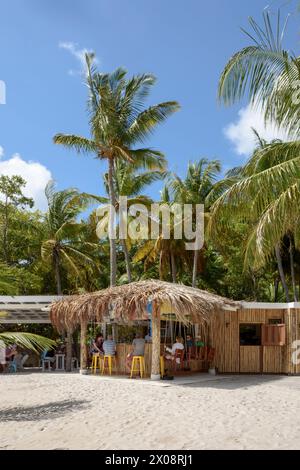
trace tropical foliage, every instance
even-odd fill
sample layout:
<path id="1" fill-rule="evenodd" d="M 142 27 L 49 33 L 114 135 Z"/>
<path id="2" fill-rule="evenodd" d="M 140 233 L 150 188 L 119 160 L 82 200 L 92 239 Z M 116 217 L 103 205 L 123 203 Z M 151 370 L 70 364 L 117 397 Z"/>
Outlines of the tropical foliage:
<path id="1" fill-rule="evenodd" d="M 285 128 L 287 140 L 267 142 L 255 132 L 257 147 L 244 165 L 230 170 L 223 178 L 220 160 L 204 158 L 188 163 L 185 176 L 168 173 L 166 159 L 162 152 L 148 147 L 144 143 L 158 126 L 179 109 L 177 101 L 168 101 L 148 107 L 147 100 L 156 80 L 150 73 L 128 77 L 126 70 L 119 68 L 111 73 L 100 73 L 96 68 L 91 54 L 86 56 L 88 99 L 89 136 L 57 134 L 53 141 L 81 154 L 91 154 L 106 164 L 100 195 L 82 193 L 72 188 L 57 190 L 52 182 L 46 188 L 48 207 L 45 212 L 34 211 L 32 200 L 24 196 L 25 182 L 20 176 L 0 177 L 0 293 L 9 295 L 24 294 L 66 294 L 98 290 L 109 285 L 147 278 L 157 278 L 192 285 L 236 299 L 271 301 L 299 299 L 300 281 L 300 235 L 299 228 L 300 178 L 299 95 L 300 61 L 283 48 L 287 22 L 278 17 L 274 28 L 269 14 L 265 10 L 262 26 L 250 18 L 249 45 L 233 55 L 221 74 L 218 93 L 221 102 L 230 105 L 245 97 L 254 106 L 259 106 L 266 118 Z M 126 196 L 129 207 L 139 202 L 149 207 L 155 201 L 152 192 L 153 184 L 161 188 L 161 202 L 172 210 L 175 204 L 203 204 L 205 220 L 205 243 L 202 249 L 194 252 L 187 250 L 184 239 L 178 240 L 175 236 L 176 219 L 170 216 L 170 238 L 162 234 L 162 215 L 158 216 L 159 233 L 153 240 L 134 240 L 129 235 L 123 239 L 118 229 L 116 239 L 98 238 L 97 231 L 112 230 L 107 208 L 114 206 L 118 223 L 122 220 L 121 197 Z M 102 204 L 101 215 L 90 204 L 96 201 L 97 205 Z"/>

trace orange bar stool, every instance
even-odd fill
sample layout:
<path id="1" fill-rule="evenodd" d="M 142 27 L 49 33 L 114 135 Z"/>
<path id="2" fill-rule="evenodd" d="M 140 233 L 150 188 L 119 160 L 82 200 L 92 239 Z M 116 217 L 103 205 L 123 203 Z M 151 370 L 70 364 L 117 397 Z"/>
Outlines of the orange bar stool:
<path id="1" fill-rule="evenodd" d="M 162 354 L 160 357 L 160 373 L 163 378 L 165 374 L 165 364 L 164 357 Z"/>
<path id="2" fill-rule="evenodd" d="M 102 365 L 102 376 L 104 373 L 106 369 L 111 376 L 112 374 L 112 370 L 113 366 L 116 367 L 116 359 L 114 355 L 104 355 Z"/>
<path id="3" fill-rule="evenodd" d="M 130 377 L 131 379 L 133 376 L 134 372 L 139 373 L 140 377 L 143 378 L 145 373 L 145 365 L 144 356 L 133 356 L 131 368 L 131 372 Z"/>
<path id="4" fill-rule="evenodd" d="M 91 369 L 92 373 L 96 374 L 97 367 L 99 370 L 100 373 L 101 366 L 102 356 L 98 353 L 93 353 L 92 358 L 92 362 Z"/>

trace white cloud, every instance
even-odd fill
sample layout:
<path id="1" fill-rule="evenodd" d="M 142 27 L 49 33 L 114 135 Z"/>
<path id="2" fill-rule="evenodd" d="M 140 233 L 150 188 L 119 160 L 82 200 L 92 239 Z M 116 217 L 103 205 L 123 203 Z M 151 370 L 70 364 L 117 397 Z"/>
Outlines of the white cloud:
<path id="1" fill-rule="evenodd" d="M 225 136 L 233 143 L 235 152 L 240 155 L 250 155 L 256 146 L 256 139 L 252 129 L 253 128 L 258 132 L 261 137 L 268 141 L 270 141 L 277 138 L 283 140 L 288 140 L 287 132 L 283 129 L 278 129 L 273 123 L 269 122 L 265 123 L 264 119 L 264 115 L 261 108 L 249 105 L 246 107 L 241 109 L 238 113 L 238 120 L 229 124 L 224 130 Z"/>
<path id="2" fill-rule="evenodd" d="M 71 75 L 76 75 L 81 74 L 85 72 L 86 68 L 85 54 L 90 53 L 94 53 L 94 51 L 90 49 L 84 48 L 80 48 L 79 49 L 78 44 L 71 42 L 60 42 L 58 47 L 66 50 L 71 53 L 72 56 L 75 57 L 80 64 L 80 70 L 77 70 L 71 69 L 67 72 Z M 94 60 L 95 64 L 98 64 L 98 60 L 95 56 Z"/>
<path id="3" fill-rule="evenodd" d="M 0 174 L 9 176 L 16 175 L 20 175 L 27 183 L 23 191 L 25 196 L 33 198 L 35 203 L 34 209 L 46 210 L 47 204 L 44 192 L 46 184 L 52 179 L 51 172 L 39 162 L 27 161 L 23 160 L 20 155 L 16 153 L 9 159 L 0 161 Z"/>
<path id="4" fill-rule="evenodd" d="M 0 160 L 4 155 L 4 149 L 0 144 Z"/>

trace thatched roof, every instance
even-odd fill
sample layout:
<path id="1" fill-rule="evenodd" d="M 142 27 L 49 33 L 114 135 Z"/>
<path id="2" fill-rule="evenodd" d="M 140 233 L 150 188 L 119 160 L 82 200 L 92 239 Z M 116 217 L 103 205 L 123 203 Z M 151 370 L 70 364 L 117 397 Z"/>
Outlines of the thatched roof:
<path id="1" fill-rule="evenodd" d="M 168 303 L 179 321 L 198 323 L 207 322 L 212 313 L 226 306 L 236 308 L 237 303 L 206 291 L 178 284 L 155 280 L 145 280 L 105 289 L 97 292 L 67 297 L 51 305 L 50 316 L 52 324 L 60 331 L 64 331 L 68 328 L 74 329 L 83 320 L 101 322 L 107 320 L 108 316 L 118 322 L 128 322 L 148 319 L 147 306 L 151 300 L 158 306 Z"/>

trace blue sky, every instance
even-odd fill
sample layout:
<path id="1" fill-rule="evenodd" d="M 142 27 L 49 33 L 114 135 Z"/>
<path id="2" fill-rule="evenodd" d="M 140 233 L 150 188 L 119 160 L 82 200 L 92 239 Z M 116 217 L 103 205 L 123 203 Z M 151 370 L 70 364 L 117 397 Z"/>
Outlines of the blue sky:
<path id="1" fill-rule="evenodd" d="M 121 65 L 126 67 L 130 74 L 152 71 L 159 79 L 149 100 L 153 103 L 175 99 L 181 104 L 182 110 L 174 116 L 155 133 L 148 144 L 165 152 L 171 169 L 183 176 L 188 162 L 203 156 L 220 159 L 225 170 L 244 161 L 252 145 L 249 139 L 249 126 L 261 127 L 260 117 L 248 110 L 240 111 L 246 102 L 227 109 L 217 103 L 216 94 L 218 79 L 223 67 L 232 54 L 250 41 L 239 31 L 241 26 L 247 27 L 247 18 L 251 15 L 260 20 L 262 12 L 268 0 L 209 0 L 83 0 L 2 0 L 0 12 L 0 79 L 6 83 L 6 105 L 0 105 L 0 172 L 8 174 L 18 169 L 28 181 L 28 190 L 36 198 L 38 207 L 43 207 L 42 192 L 45 181 L 52 176 L 57 182 L 59 188 L 74 186 L 81 190 L 99 194 L 103 193 L 101 176 L 106 165 L 90 157 L 81 157 L 52 143 L 52 136 L 58 132 L 88 134 L 86 110 L 86 91 L 80 72 L 80 56 L 84 49 L 95 50 L 101 71 L 110 71 Z M 299 53 L 299 16 L 293 14 L 290 20 L 285 46 Z M 271 13 L 281 6 L 284 13 L 295 10 L 295 2 L 277 1 L 269 2 Z M 153 197 L 157 200 L 159 188 L 157 184 L 153 188 Z M 225 136 L 224 128 L 230 129 Z"/>

